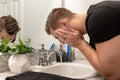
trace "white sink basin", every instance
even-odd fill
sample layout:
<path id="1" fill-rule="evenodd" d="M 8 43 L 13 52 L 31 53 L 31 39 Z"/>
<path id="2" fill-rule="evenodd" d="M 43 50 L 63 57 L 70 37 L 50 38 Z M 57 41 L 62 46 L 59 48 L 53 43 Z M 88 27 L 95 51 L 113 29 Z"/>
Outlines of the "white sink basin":
<path id="1" fill-rule="evenodd" d="M 90 65 L 85 64 L 71 63 L 64 63 L 60 64 L 62 63 L 58 63 L 47 67 L 43 67 L 39 66 L 35 69 L 35 68 L 32 69 L 33 71 L 42 72 L 53 74 L 59 75 L 72 78 L 79 79 L 84 79 L 96 76 L 96 72 L 92 66 Z"/>

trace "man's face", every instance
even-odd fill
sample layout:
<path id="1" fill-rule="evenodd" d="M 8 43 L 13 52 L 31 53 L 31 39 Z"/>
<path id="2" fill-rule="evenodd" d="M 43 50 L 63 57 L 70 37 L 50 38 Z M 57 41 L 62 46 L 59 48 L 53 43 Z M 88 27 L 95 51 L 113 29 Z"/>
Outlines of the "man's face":
<path id="1" fill-rule="evenodd" d="M 59 30 L 60 29 L 64 29 L 75 28 L 70 26 L 73 26 L 71 25 L 69 20 L 66 18 L 67 19 L 62 19 L 59 21 L 59 25 L 57 26 Z M 59 36 L 59 38 L 57 37 L 55 31 L 58 29 L 54 30 L 54 29 L 50 27 L 50 32 L 52 36 L 53 36 L 61 42 L 65 41 L 64 40 L 63 36 Z"/>
<path id="2" fill-rule="evenodd" d="M 0 31 L 0 37 L 1 39 L 5 37 L 8 38 L 9 41 L 12 42 L 13 42 L 16 37 L 16 35 L 10 35 L 6 32 L 5 28 L 4 31 L 3 29 L 1 33 Z"/>
<path id="3" fill-rule="evenodd" d="M 61 19 L 59 22 L 61 23 L 59 23 L 58 29 L 67 28 L 70 27 L 69 21 L 67 19 Z M 56 30 L 58 30 L 56 29 L 55 31 L 52 27 L 50 27 L 50 34 L 55 37 L 55 38 L 58 39 L 58 37 L 57 38 L 55 33 Z M 60 39 L 60 38 L 59 38 Z M 60 40 L 59 40 L 60 41 Z"/>

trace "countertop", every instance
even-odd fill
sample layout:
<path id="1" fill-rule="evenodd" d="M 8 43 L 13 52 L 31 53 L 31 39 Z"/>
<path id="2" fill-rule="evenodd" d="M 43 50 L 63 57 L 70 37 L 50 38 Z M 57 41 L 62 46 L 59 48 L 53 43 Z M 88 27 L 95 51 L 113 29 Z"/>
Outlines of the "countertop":
<path id="1" fill-rule="evenodd" d="M 9 71 L 7 71 L 5 72 L 0 73 L 0 80 L 6 80 L 4 79 L 8 76 L 10 76 L 17 75 Z M 102 76 L 98 75 L 98 76 L 87 79 L 85 80 L 104 80 Z M 88 61 L 77 61 L 77 60 L 73 62 L 78 63 L 90 64 L 89 63 Z"/>

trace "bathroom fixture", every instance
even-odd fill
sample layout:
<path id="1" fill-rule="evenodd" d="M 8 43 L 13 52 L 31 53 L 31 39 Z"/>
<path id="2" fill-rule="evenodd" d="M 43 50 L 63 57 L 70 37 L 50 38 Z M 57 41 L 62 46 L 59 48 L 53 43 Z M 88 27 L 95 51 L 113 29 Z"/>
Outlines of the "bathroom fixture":
<path id="1" fill-rule="evenodd" d="M 61 43 L 58 49 L 57 45 L 54 43 L 52 43 L 50 47 L 50 49 L 46 50 L 45 51 L 44 46 L 41 45 L 41 47 L 44 49 L 41 51 L 40 52 L 39 65 L 45 66 L 53 64 L 55 62 L 72 62 L 74 60 L 73 56 L 74 58 L 70 45 L 68 48 L 68 45 L 64 43 Z M 70 54 L 67 53 L 68 51 L 69 53 Z"/>
<path id="2" fill-rule="evenodd" d="M 50 65 L 54 62 L 57 62 L 56 57 L 57 59 L 57 55 L 61 63 L 62 61 L 62 54 L 61 56 L 62 53 L 60 49 L 62 48 L 58 49 L 57 46 L 53 43 L 52 43 L 49 50 L 45 50 L 44 47 L 43 43 L 41 46 L 42 50 L 40 48 L 39 54 L 40 52 L 39 64 L 38 65 L 42 66 L 46 66 Z M 53 59 L 54 57 L 54 61 Z"/>
<path id="3" fill-rule="evenodd" d="M 39 63 L 40 66 L 47 66 L 53 64 L 53 62 L 57 61 L 56 60 L 52 61 L 53 55 L 54 54 L 55 54 L 54 58 L 56 55 L 56 54 L 60 56 L 60 62 L 62 62 L 62 56 L 60 52 L 56 49 L 53 49 L 53 50 L 41 52 L 40 54 Z"/>
<path id="4" fill-rule="evenodd" d="M 40 72 L 42 72 L 52 74 L 58 75 L 71 78 L 80 79 L 87 79 L 97 76 L 97 72 L 96 71 L 90 64 L 78 63 L 68 62 L 70 63 L 66 62 L 68 63 L 62 62 L 64 63 L 58 63 L 48 66 L 45 67 L 41 66 L 34 66 L 30 68 L 31 71 Z"/>
<path id="5" fill-rule="evenodd" d="M 75 60 L 74 49 L 74 48 L 69 45 L 65 43 L 61 43 L 60 48 L 61 53 L 62 51 L 63 62 L 71 62 Z"/>
<path id="6" fill-rule="evenodd" d="M 48 58 L 47 56 L 48 65 L 51 64 L 52 64 L 52 62 L 51 58 L 52 54 L 56 54 L 59 55 L 61 64 L 63 61 L 61 53 L 62 53 L 60 50 L 54 49 L 50 51 L 49 50 Z"/>

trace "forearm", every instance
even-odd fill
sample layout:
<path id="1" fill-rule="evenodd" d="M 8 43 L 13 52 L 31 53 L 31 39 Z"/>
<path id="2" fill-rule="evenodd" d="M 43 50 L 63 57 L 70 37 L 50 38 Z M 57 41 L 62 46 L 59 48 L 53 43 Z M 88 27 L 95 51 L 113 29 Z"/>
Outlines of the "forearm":
<path id="1" fill-rule="evenodd" d="M 79 50 L 81 51 L 91 64 L 99 73 L 104 74 L 105 74 L 103 69 L 99 61 L 99 58 L 97 52 L 84 40 L 83 39 L 78 47 Z"/>

